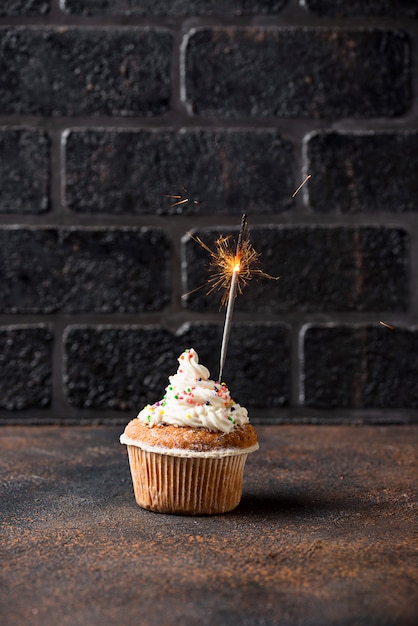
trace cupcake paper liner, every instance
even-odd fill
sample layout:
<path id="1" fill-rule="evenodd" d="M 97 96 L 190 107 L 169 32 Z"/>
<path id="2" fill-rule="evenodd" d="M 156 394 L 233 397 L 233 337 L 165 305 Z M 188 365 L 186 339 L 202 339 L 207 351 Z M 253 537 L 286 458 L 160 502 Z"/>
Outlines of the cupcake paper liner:
<path id="1" fill-rule="evenodd" d="M 133 445 L 127 445 L 130 466 L 136 502 L 144 509 L 164 513 L 192 515 L 198 515 L 224 513 L 233 510 L 241 500 L 244 468 L 249 451 L 244 449 L 238 454 L 216 458 L 203 456 L 187 457 L 149 451 Z"/>

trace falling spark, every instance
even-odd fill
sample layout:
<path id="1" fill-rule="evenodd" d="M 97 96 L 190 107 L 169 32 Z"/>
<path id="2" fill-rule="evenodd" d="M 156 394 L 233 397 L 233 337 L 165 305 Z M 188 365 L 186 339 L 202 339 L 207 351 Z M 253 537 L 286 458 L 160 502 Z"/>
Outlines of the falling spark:
<path id="1" fill-rule="evenodd" d="M 303 181 L 299 186 L 294 192 L 291 197 L 294 198 L 296 195 L 300 190 L 312 176 L 312 175 L 308 174 Z"/>
<path id="2" fill-rule="evenodd" d="M 221 346 L 219 376 L 218 380 L 221 381 L 227 352 L 232 321 L 235 300 L 237 293 L 238 283 L 238 279 L 241 269 L 241 263 L 243 247 L 243 242 L 247 227 L 247 217 L 245 213 L 242 216 L 236 251 L 233 262 L 231 258 L 232 270 L 231 280 L 229 289 L 228 300 L 225 318 L 223 334 Z"/>
<path id="3" fill-rule="evenodd" d="M 394 326 L 393 326 L 382 321 L 378 322 L 383 326 L 389 329 L 394 330 Z"/>
<path id="4" fill-rule="evenodd" d="M 188 197 L 183 197 L 183 195 L 176 195 L 164 194 L 163 197 L 172 199 L 177 200 L 169 206 L 174 207 L 190 202 L 191 202 L 196 205 L 199 204 L 197 200 L 192 200 Z M 182 187 L 183 192 L 187 195 L 187 189 L 184 187 Z"/>

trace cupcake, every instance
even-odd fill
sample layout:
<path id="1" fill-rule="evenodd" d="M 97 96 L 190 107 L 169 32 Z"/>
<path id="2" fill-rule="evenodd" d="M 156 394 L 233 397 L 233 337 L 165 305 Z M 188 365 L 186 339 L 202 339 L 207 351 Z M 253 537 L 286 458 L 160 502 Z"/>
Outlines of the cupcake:
<path id="1" fill-rule="evenodd" d="M 242 494 L 243 471 L 248 454 L 258 449 L 257 435 L 255 430 L 249 423 L 247 410 L 232 400 L 227 385 L 211 380 L 209 370 L 200 363 L 195 349 L 187 349 L 180 355 L 177 373 L 171 376 L 163 398 L 152 405 L 147 405 L 126 427 L 119 440 L 127 447 L 136 502 L 144 509 L 165 513 L 195 515 L 224 513 L 233 509 L 238 505 Z"/>

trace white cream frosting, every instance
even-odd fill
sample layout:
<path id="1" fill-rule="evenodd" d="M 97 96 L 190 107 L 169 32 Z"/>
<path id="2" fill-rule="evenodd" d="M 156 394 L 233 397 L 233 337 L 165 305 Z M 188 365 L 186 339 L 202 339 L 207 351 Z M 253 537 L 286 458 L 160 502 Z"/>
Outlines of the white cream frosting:
<path id="1" fill-rule="evenodd" d="M 208 369 L 199 363 L 198 355 L 194 349 L 187 349 L 179 356 L 179 366 L 176 374 L 169 377 L 169 384 L 166 388 L 166 392 L 163 398 L 152 405 L 147 405 L 137 416 L 142 422 L 154 426 L 160 424 L 198 428 L 206 428 L 212 431 L 231 432 L 236 425 L 243 425 L 249 422 L 247 409 L 242 407 L 231 398 L 229 390 L 225 383 L 219 383 L 210 379 L 210 373 Z"/>

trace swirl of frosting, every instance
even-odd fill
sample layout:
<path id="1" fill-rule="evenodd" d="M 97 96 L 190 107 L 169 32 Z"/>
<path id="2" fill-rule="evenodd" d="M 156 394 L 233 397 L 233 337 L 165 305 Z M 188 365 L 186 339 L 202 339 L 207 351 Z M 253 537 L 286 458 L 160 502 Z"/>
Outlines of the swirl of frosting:
<path id="1" fill-rule="evenodd" d="M 151 405 L 147 405 L 137 416 L 142 422 L 154 426 L 160 424 L 198 428 L 204 428 L 213 431 L 231 432 L 236 425 L 242 425 L 249 422 L 247 409 L 242 407 L 231 398 L 229 390 L 225 383 L 219 383 L 210 379 L 210 373 L 208 369 L 199 363 L 198 355 L 194 349 L 187 349 L 179 356 L 179 366 L 176 374 L 169 377 L 169 384 L 166 388 L 166 392 L 163 399 Z"/>

